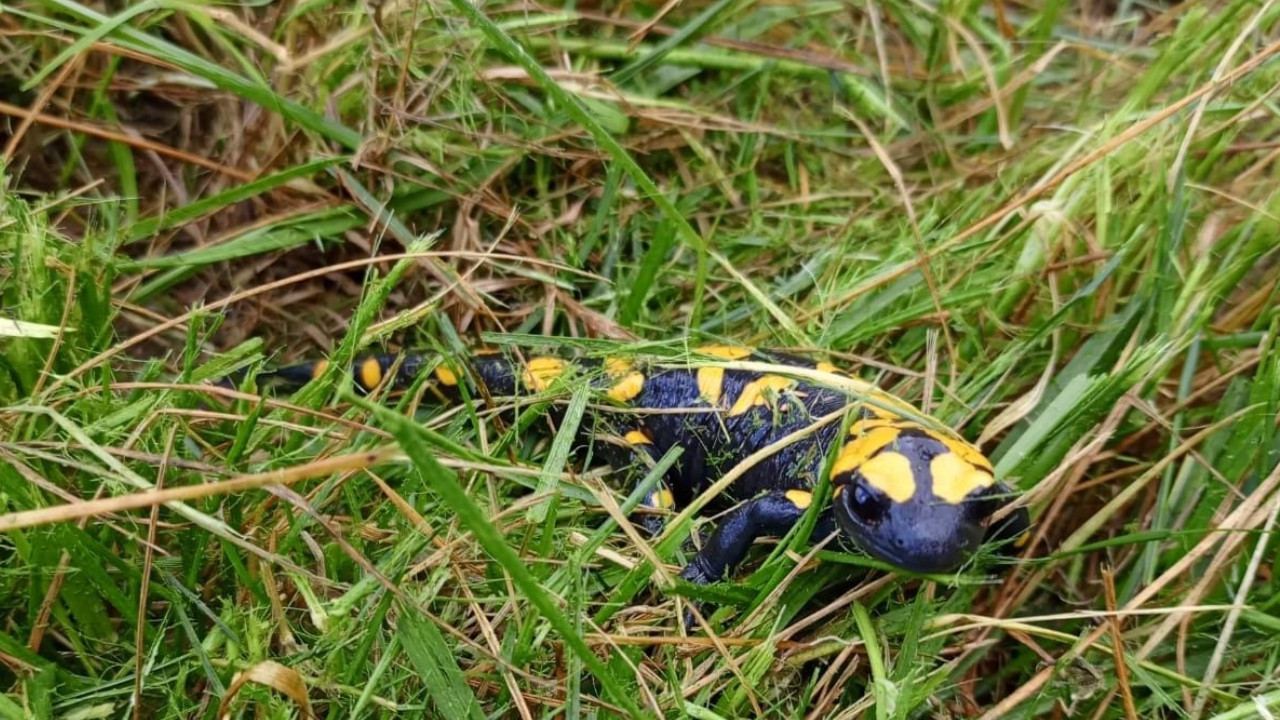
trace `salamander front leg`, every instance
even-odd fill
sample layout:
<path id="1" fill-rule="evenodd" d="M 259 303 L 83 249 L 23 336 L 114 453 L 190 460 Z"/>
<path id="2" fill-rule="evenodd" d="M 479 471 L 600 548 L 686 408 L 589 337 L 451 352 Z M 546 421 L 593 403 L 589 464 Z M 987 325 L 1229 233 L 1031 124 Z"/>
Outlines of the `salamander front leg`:
<path id="1" fill-rule="evenodd" d="M 681 573 L 681 577 L 696 584 L 709 584 L 720 581 L 726 573 L 740 562 L 758 537 L 784 534 L 800 520 L 812 498 L 811 493 L 800 491 L 774 491 L 750 501 L 736 508 L 721 521 L 701 550 Z"/>
<path id="2" fill-rule="evenodd" d="M 740 506 L 727 515 L 716 528 L 706 543 L 679 576 L 695 584 L 705 585 L 720 581 L 728 571 L 741 562 L 756 539 L 763 536 L 783 536 L 802 518 L 812 501 L 812 493 L 800 490 L 770 492 Z M 816 538 L 824 538 L 836 530 L 832 512 L 823 512 L 812 534 Z M 685 612 L 686 627 L 694 626 L 692 614 Z"/>

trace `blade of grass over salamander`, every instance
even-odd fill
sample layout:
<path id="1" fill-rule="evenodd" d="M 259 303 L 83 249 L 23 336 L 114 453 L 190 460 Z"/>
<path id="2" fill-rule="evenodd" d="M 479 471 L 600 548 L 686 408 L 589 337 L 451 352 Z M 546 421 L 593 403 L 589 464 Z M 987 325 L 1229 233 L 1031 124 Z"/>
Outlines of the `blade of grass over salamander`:
<path id="1" fill-rule="evenodd" d="M 648 471 L 619 506 L 623 513 L 628 515 L 642 504 L 652 491 L 658 487 L 667 473 L 683 453 L 680 447 L 673 447 Z M 601 524 L 576 551 L 576 562 L 586 565 L 588 559 L 613 533 L 617 527 L 616 521 L 611 517 L 607 517 Z M 598 615 L 596 621 L 598 625 L 602 620 Z"/>
<path id="2" fill-rule="evenodd" d="M 527 515 L 531 521 L 539 523 L 545 520 L 552 501 L 552 495 L 556 493 L 559 478 L 569 460 L 588 401 L 592 395 L 592 388 L 586 383 L 580 383 L 571 397 L 563 417 L 558 424 L 557 431 L 546 460 L 543 465 L 538 481 L 537 494 L 546 497 L 528 510 Z"/>

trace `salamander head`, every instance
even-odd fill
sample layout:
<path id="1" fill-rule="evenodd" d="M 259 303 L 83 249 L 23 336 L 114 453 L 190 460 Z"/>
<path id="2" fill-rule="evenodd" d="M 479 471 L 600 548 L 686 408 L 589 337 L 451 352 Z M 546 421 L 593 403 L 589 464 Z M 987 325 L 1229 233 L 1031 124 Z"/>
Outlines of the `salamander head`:
<path id="1" fill-rule="evenodd" d="M 982 544 L 988 520 L 999 506 L 996 496 L 1006 489 L 995 482 L 991 463 L 973 446 L 906 421 L 880 421 L 855 425 L 855 434 L 844 446 L 831 471 L 834 488 L 833 512 L 842 533 L 863 551 L 880 560 L 908 571 L 922 573 L 951 573 L 962 567 Z"/>

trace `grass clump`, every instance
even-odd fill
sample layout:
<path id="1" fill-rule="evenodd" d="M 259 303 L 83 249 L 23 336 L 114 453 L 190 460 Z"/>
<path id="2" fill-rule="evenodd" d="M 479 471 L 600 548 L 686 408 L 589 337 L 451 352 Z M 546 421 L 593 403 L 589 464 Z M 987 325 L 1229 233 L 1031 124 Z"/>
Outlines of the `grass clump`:
<path id="1" fill-rule="evenodd" d="M 1259 3 L 750 3 L 562 8 L 433 3 L 184 4 L 142 3 L 123 8 L 38 0 L 4 4 L 0 24 L 3 183 L 0 189 L 0 715 L 9 716 L 175 716 L 719 717 L 1248 718 L 1280 713 L 1274 531 L 1280 502 L 1275 129 L 1279 8 Z M 480 405 L 434 408 L 415 390 L 399 397 L 353 398 L 336 368 L 368 349 L 414 347 L 453 353 L 478 340 L 629 353 L 678 353 L 691 338 L 824 351 L 978 441 L 1035 512 L 1036 533 L 1022 563 L 997 583 L 966 575 L 938 583 L 881 572 L 864 558 L 790 538 L 758 552 L 730 584 L 702 590 L 667 586 L 694 521 L 679 522 L 660 543 L 645 543 L 624 520 L 661 471 L 639 472 L 640 490 L 568 451 L 572 425 L 592 422 L 586 393 L 570 384 L 546 399 L 569 407 L 567 427 L 547 428 L 543 403 L 520 407 L 508 424 Z M 325 356 L 335 368 L 297 395 L 259 398 L 207 382 L 236 370 Z M 719 600 L 705 634 L 680 630 L 680 594 Z"/>

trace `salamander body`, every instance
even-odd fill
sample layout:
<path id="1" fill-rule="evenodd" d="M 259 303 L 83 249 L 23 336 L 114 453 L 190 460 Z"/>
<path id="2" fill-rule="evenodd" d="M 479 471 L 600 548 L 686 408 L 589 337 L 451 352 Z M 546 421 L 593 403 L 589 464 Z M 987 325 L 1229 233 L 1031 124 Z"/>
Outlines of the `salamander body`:
<path id="1" fill-rule="evenodd" d="M 704 509 L 725 515 L 681 576 L 700 585 L 718 581 L 742 559 L 757 536 L 786 534 L 805 514 L 827 467 L 832 489 L 830 505 L 819 513 L 815 538 L 838 532 L 849 545 L 899 569 L 920 573 L 950 573 L 964 566 L 984 542 L 1021 547 L 1030 525 L 1027 511 L 1019 507 L 996 524 L 990 519 L 1015 493 L 995 478 L 992 464 L 977 448 L 899 400 L 824 363 L 780 352 L 719 345 L 693 348 L 683 360 L 606 357 L 571 358 L 489 351 L 462 358 L 436 358 L 426 355 L 374 355 L 359 360 L 352 369 L 354 385 L 367 392 L 386 385 L 405 387 L 426 372 L 431 389 L 445 400 L 543 396 L 576 382 L 587 382 L 599 396 L 597 423 L 584 427 L 594 433 L 608 432 L 623 440 L 604 453 L 612 464 L 626 464 L 634 453 L 655 461 L 675 446 L 683 452 L 648 504 L 681 509 L 750 457 L 753 461 Z M 258 376 L 297 385 L 319 376 L 327 366 L 322 362 L 287 367 Z"/>

